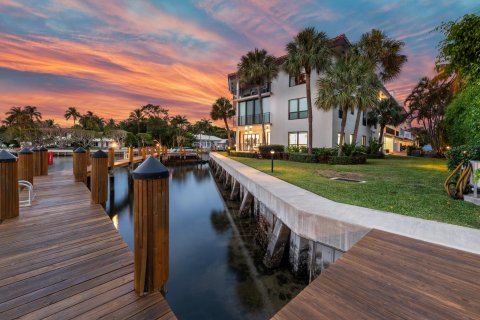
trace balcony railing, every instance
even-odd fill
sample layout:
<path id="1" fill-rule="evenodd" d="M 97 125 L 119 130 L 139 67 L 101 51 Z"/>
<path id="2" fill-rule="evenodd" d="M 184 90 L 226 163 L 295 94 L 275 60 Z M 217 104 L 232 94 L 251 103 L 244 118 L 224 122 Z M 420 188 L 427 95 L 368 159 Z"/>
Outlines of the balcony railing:
<path id="1" fill-rule="evenodd" d="M 255 96 L 258 95 L 257 91 L 257 87 L 248 87 L 239 90 L 238 99 L 251 96 Z M 271 85 L 270 83 L 266 83 L 265 85 L 261 87 L 261 94 L 266 93 L 271 91 Z"/>
<path id="2" fill-rule="evenodd" d="M 239 126 L 249 125 L 260 124 L 262 123 L 260 117 L 260 113 L 255 115 L 239 116 L 236 120 L 236 125 Z M 270 112 L 268 112 L 263 114 L 263 123 L 266 124 L 271 124 L 271 119 Z"/>

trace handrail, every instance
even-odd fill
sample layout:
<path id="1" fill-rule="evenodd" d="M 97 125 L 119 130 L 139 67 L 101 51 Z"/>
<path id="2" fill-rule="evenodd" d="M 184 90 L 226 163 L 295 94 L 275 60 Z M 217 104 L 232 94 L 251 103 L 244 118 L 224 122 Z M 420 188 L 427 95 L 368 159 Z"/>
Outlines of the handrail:
<path id="1" fill-rule="evenodd" d="M 20 180 L 18 181 L 19 187 L 24 187 L 28 189 L 28 199 L 24 200 L 19 200 L 19 206 L 22 207 L 31 206 L 35 196 L 33 192 L 33 185 L 28 181 L 24 180 Z"/>

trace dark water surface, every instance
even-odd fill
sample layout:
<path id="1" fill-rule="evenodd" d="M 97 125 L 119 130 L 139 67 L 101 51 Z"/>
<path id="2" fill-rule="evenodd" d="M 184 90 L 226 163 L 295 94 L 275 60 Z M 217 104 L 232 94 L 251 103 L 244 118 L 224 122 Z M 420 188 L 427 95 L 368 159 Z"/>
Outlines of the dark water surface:
<path id="1" fill-rule="evenodd" d="M 222 195 L 223 190 L 218 187 L 210 172 L 209 166 L 205 164 L 173 167 L 169 167 L 170 176 L 170 270 L 166 298 L 170 306 L 179 319 L 268 319 L 273 315 L 305 286 L 303 282 L 294 279 L 285 264 L 274 271 L 266 270 L 262 263 L 263 253 L 254 240 L 255 223 L 253 219 L 240 219 L 235 216 L 239 206 L 238 202 L 225 201 Z M 129 247 L 133 251 L 133 192 L 129 188 L 129 177 L 127 168 L 117 168 L 114 175 L 114 187 L 106 206 L 106 210 Z M 64 168 L 68 168 L 68 160 L 60 159 L 55 165 Z"/>

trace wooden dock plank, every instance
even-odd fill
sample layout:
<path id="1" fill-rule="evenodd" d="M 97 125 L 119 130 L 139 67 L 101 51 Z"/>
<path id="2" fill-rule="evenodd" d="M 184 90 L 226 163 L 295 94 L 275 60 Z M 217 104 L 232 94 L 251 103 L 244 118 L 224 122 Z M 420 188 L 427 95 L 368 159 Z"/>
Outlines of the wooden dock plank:
<path id="1" fill-rule="evenodd" d="M 368 234 L 301 292 L 272 318 L 276 320 L 292 319 L 478 319 L 480 315 L 480 255 L 465 252 L 373 229 Z"/>
<path id="2" fill-rule="evenodd" d="M 60 172 L 40 177 L 35 177 L 34 183 L 36 197 L 31 207 L 22 208 L 19 217 L 7 220 L 0 224 L 0 301 L 0 319 L 37 319 L 41 318 L 64 319 L 80 318 L 87 319 L 95 319 L 116 313 L 115 319 L 141 318 L 147 315 L 152 318 L 170 319 L 175 316 L 160 293 L 139 297 L 134 293 L 133 280 L 133 256 L 101 206 L 91 204 L 89 191 L 84 184 L 73 180 L 73 175 L 65 172 Z"/>

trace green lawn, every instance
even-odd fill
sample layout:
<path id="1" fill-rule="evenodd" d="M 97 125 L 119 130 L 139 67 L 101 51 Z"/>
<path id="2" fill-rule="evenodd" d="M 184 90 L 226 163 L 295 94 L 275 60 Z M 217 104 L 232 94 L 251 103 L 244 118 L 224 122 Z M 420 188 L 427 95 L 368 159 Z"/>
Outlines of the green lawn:
<path id="1" fill-rule="evenodd" d="M 432 220 L 471 227 L 480 228 L 480 207 L 460 200 L 451 199 L 444 193 L 442 185 L 449 173 L 446 166 L 446 160 L 438 159 L 403 157 L 395 157 L 391 156 L 381 160 L 370 160 L 364 165 L 336 165 L 304 163 L 276 160 L 273 176 L 332 200 L 344 203 L 387 211 Z M 231 158 L 269 174 L 271 164 L 270 160 L 255 159 L 236 157 Z M 368 181 L 366 183 L 357 183 L 329 180 L 333 176 L 351 178 Z"/>

